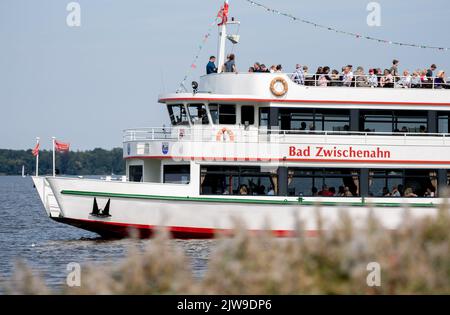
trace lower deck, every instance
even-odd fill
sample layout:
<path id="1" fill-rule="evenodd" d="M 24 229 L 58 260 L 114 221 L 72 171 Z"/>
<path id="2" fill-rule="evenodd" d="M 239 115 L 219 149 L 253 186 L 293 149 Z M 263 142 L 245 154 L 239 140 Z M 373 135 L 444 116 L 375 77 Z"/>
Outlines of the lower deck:
<path id="1" fill-rule="evenodd" d="M 395 198 L 424 198 L 427 203 L 433 198 L 441 196 L 448 187 L 450 180 L 450 171 L 446 169 L 430 168 L 413 168 L 407 169 L 393 168 L 349 167 L 309 167 L 305 165 L 285 166 L 270 163 L 264 165 L 253 163 L 184 161 L 145 159 L 128 159 L 126 164 L 128 180 L 132 182 L 142 182 L 172 184 L 180 185 L 187 196 L 193 197 L 198 196 L 246 196 L 250 197 L 263 196 L 274 199 L 274 197 L 289 197 L 301 198 L 305 201 L 309 200 L 350 198 L 350 202 L 363 202 L 364 198 L 378 198 L 391 200 Z"/>

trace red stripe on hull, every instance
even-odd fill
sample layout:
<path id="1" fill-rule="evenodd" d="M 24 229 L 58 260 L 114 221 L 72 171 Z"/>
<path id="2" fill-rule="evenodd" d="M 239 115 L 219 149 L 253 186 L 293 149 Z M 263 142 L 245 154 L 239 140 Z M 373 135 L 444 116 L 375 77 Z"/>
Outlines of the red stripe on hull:
<path id="1" fill-rule="evenodd" d="M 106 238 L 121 238 L 128 237 L 135 234 L 136 231 L 139 238 L 148 238 L 152 237 L 159 227 L 151 225 L 133 224 L 114 222 L 66 218 L 51 218 L 56 221 L 70 225 L 96 233 Z M 183 227 L 171 226 L 167 227 L 173 238 L 182 239 L 210 239 L 215 237 L 215 235 L 224 235 L 233 236 L 233 230 L 227 229 L 198 228 L 192 227 Z M 277 237 L 293 237 L 296 233 L 292 230 L 272 230 L 271 233 Z M 317 236 L 317 231 L 311 230 L 305 233 L 309 236 Z M 261 233 L 264 231 L 258 230 L 249 230 L 250 233 Z"/>

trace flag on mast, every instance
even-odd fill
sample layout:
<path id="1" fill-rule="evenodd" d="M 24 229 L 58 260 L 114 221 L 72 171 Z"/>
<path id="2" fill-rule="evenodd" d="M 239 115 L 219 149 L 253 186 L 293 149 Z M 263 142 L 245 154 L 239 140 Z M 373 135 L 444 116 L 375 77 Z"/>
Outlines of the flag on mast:
<path id="1" fill-rule="evenodd" d="M 38 141 L 32 151 L 32 155 L 35 156 L 35 157 L 39 155 L 40 144 Z"/>
<path id="2" fill-rule="evenodd" d="M 226 24 L 228 20 L 229 5 L 226 1 L 218 13 L 217 17 L 221 19 L 221 22 L 217 25 L 220 26 Z"/>
<path id="3" fill-rule="evenodd" d="M 61 152 L 65 152 L 69 151 L 70 145 L 69 143 L 64 143 L 57 140 L 55 140 L 55 147 L 56 151 Z"/>

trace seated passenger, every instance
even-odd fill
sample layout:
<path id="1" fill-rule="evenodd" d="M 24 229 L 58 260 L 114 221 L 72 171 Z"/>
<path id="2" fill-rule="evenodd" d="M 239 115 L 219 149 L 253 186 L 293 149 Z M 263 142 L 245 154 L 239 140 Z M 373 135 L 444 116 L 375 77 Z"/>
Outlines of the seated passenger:
<path id="1" fill-rule="evenodd" d="M 435 188 L 433 187 L 428 187 L 426 190 L 425 195 L 424 193 L 424 197 L 435 197 Z"/>
<path id="2" fill-rule="evenodd" d="M 345 195 L 345 187 L 343 186 L 339 186 L 338 191 L 338 192 L 337 196 L 342 197 L 346 196 Z"/>
<path id="3" fill-rule="evenodd" d="M 248 195 L 248 189 L 246 185 L 241 185 L 239 192 L 239 195 Z"/>
<path id="4" fill-rule="evenodd" d="M 370 69 L 369 72 L 368 85 L 373 88 L 378 87 L 378 78 L 376 74 L 374 69 Z"/>
<path id="5" fill-rule="evenodd" d="M 318 86 L 320 86 L 324 87 L 328 86 L 328 83 L 331 82 L 331 79 L 329 75 L 330 68 L 327 66 L 322 69 L 322 73 L 319 76 L 318 82 Z"/>
<path id="6" fill-rule="evenodd" d="M 394 86 L 394 79 L 390 71 L 391 70 L 385 69 L 384 71 L 384 75 L 381 77 L 380 86 L 384 88 L 393 88 Z"/>
<path id="7" fill-rule="evenodd" d="M 282 65 L 280 64 L 279 63 L 276 67 L 276 71 L 274 72 L 278 73 L 282 73 Z"/>
<path id="8" fill-rule="evenodd" d="M 409 88 L 411 87 L 411 83 L 412 79 L 411 75 L 410 75 L 408 70 L 405 70 L 403 73 L 403 75 L 397 83 L 397 87 L 405 88 Z"/>
<path id="9" fill-rule="evenodd" d="M 320 196 L 326 197 L 330 197 L 334 195 L 329 189 L 327 185 L 323 185 L 322 188 L 322 190 L 317 194 Z"/>
<path id="10" fill-rule="evenodd" d="M 274 196 L 275 194 L 274 188 L 271 184 L 267 193 L 268 196 Z"/>
<path id="11" fill-rule="evenodd" d="M 341 80 L 340 79 L 339 73 L 335 68 L 331 73 L 331 81 L 329 85 L 332 86 L 341 86 L 342 84 Z"/>
<path id="12" fill-rule="evenodd" d="M 301 130 L 303 131 L 306 130 L 307 124 L 306 126 L 306 122 L 302 122 L 301 125 L 300 131 Z"/>
<path id="13" fill-rule="evenodd" d="M 318 196 L 318 189 L 316 187 L 312 187 L 311 192 L 312 192 L 312 196 Z"/>
<path id="14" fill-rule="evenodd" d="M 330 196 L 335 196 L 336 195 L 336 191 L 334 187 L 331 187 L 329 188 Z"/>
<path id="15" fill-rule="evenodd" d="M 255 62 L 253 66 L 254 72 L 261 72 L 260 62 L 259 64 L 259 62 Z"/>
<path id="16" fill-rule="evenodd" d="M 411 88 L 420 88 L 421 86 L 421 79 L 418 71 L 414 71 L 412 76 L 411 79 Z"/>
<path id="17" fill-rule="evenodd" d="M 383 187 L 382 194 L 383 197 L 387 197 L 391 196 L 391 194 L 388 189 L 387 187 Z"/>
<path id="18" fill-rule="evenodd" d="M 368 78 L 365 76 L 363 67 L 359 66 L 356 71 L 355 74 L 355 86 L 358 87 L 367 87 L 368 85 Z"/>
<path id="19" fill-rule="evenodd" d="M 295 72 L 293 74 L 291 79 L 296 83 L 300 85 L 304 85 L 305 83 L 305 77 L 304 72 L 301 65 L 297 63 Z"/>
<path id="20" fill-rule="evenodd" d="M 447 84 L 446 85 L 445 72 L 441 70 L 441 71 L 438 72 L 437 76 L 434 80 L 434 88 L 439 89 L 446 88 Z"/>
<path id="21" fill-rule="evenodd" d="M 418 195 L 414 193 L 412 188 L 411 187 L 407 187 L 405 190 L 404 195 L 406 197 L 418 197 Z"/>
<path id="22" fill-rule="evenodd" d="M 392 189 L 391 196 L 394 197 L 401 197 L 401 194 L 399 190 L 398 191 L 398 186 L 394 185 Z"/>
<path id="23" fill-rule="evenodd" d="M 352 86 L 353 78 L 353 72 L 352 74 L 351 69 L 348 65 L 347 67 L 345 67 L 343 74 L 342 82 L 344 86 L 348 87 Z"/>
<path id="24" fill-rule="evenodd" d="M 268 70 L 265 64 L 262 64 L 260 70 L 261 68 L 261 72 L 265 73 L 269 73 L 270 72 L 269 69 Z"/>
<path id="25" fill-rule="evenodd" d="M 275 73 L 276 71 L 276 66 L 274 65 L 272 65 L 269 70 L 270 73 Z"/>
<path id="26" fill-rule="evenodd" d="M 344 189 L 344 196 L 347 197 L 353 197 L 353 195 L 349 188 L 349 187 L 346 186 Z"/>
<path id="27" fill-rule="evenodd" d="M 424 125 L 420 125 L 419 130 L 420 133 L 426 133 L 427 131 L 426 127 Z"/>

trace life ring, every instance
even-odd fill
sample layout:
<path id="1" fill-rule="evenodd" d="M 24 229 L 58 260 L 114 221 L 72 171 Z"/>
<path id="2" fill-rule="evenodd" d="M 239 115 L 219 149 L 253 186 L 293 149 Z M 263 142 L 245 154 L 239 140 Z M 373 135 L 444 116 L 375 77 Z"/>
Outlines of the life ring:
<path id="1" fill-rule="evenodd" d="M 224 134 L 227 134 L 229 138 L 229 139 L 232 143 L 235 139 L 235 136 L 233 132 L 229 129 L 224 127 L 225 128 L 223 128 L 217 132 L 216 137 L 216 141 L 221 141 L 226 139 L 223 138 Z"/>
<path id="2" fill-rule="evenodd" d="M 277 77 L 273 79 L 270 84 L 270 89 L 273 95 L 277 96 L 278 97 L 284 96 L 288 91 L 288 84 L 286 80 L 284 78 L 280 77 Z"/>

